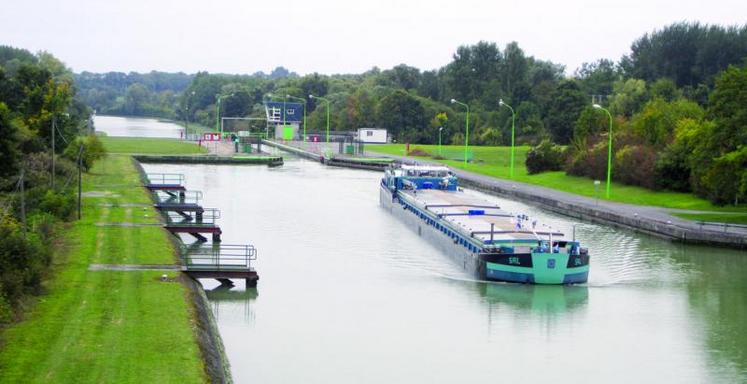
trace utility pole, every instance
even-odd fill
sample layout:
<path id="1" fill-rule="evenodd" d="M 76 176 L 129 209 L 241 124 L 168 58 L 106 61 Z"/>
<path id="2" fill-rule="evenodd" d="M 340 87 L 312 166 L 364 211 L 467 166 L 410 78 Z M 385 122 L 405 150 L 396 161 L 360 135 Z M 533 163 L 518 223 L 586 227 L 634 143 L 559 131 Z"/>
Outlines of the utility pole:
<path id="1" fill-rule="evenodd" d="M 85 146 L 81 143 L 78 155 L 78 208 L 77 206 L 78 214 L 78 219 L 80 220 L 82 216 L 81 213 L 81 208 L 82 186 L 82 174 L 81 170 L 82 166 L 82 153 Z"/>
<path id="2" fill-rule="evenodd" d="M 52 149 L 51 162 L 52 166 L 51 181 L 51 188 L 54 192 L 55 184 L 55 154 L 56 154 L 55 150 L 56 116 L 57 115 L 53 115 L 52 122 L 52 142 L 51 140 L 52 145 Z"/>
<path id="3" fill-rule="evenodd" d="M 26 220 L 25 197 L 25 189 L 24 185 L 25 171 L 23 168 L 21 171 L 20 178 L 19 183 L 20 181 L 21 203 L 21 216 L 23 228 L 23 232 L 24 240 L 26 237 L 27 225 Z"/>

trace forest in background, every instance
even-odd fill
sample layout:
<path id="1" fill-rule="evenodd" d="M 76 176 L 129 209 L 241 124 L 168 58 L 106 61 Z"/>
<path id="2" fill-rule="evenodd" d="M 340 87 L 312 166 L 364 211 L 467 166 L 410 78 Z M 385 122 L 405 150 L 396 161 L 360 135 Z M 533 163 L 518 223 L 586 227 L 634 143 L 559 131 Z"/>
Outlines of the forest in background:
<path id="1" fill-rule="evenodd" d="M 613 117 L 614 145 L 613 178 L 620 182 L 655 189 L 695 192 L 719 204 L 738 203 L 747 199 L 747 141 L 743 108 L 745 104 L 744 68 L 747 55 L 747 27 L 708 25 L 683 21 L 643 35 L 631 44 L 630 53 L 615 61 L 603 59 L 587 62 L 567 77 L 564 66 L 526 54 L 515 41 L 501 47 L 489 41 L 458 47 L 450 63 L 436 70 L 425 71 L 403 64 L 384 70 L 374 68 L 362 74 L 321 75 L 317 73 L 301 76 L 279 67 L 271 74 L 235 75 L 200 73 L 193 75 L 152 73 L 143 75 L 114 73 L 77 75 L 83 100 L 102 113 L 163 117 L 214 126 L 217 96 L 222 95 L 221 115 L 236 117 L 264 117 L 263 100 L 281 100 L 287 95 L 307 100 L 308 132 L 321 131 L 326 125 L 326 112 L 310 94 L 330 99 L 330 123 L 332 131 L 348 131 L 363 127 L 385 127 L 396 142 L 436 144 L 439 127 L 443 127 L 444 143 L 461 144 L 465 143 L 465 107 L 450 102 L 452 98 L 470 106 L 469 145 L 510 145 L 511 136 L 511 111 L 498 105 L 501 98 L 516 112 L 516 143 L 537 146 L 528 165 L 530 171 L 563 170 L 570 174 L 603 179 L 606 171 L 609 122 L 605 112 L 591 108 L 594 102 L 608 109 Z"/>

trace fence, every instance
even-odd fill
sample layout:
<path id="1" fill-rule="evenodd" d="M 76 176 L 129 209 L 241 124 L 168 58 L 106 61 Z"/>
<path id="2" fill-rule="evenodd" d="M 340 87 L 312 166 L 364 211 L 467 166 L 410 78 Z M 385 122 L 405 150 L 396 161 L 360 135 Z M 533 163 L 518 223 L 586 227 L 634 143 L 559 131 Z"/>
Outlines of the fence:
<path id="1" fill-rule="evenodd" d="M 256 260 L 257 254 L 255 247 L 251 245 L 202 244 L 200 245 L 182 246 L 181 252 L 183 264 L 188 271 L 232 271 L 239 271 L 252 270 L 251 261 Z"/>

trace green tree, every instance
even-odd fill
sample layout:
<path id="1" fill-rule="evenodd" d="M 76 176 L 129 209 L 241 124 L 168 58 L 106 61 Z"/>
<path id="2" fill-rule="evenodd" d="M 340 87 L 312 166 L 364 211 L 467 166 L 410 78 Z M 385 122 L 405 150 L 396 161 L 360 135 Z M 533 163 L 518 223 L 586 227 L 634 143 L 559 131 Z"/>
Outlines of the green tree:
<path id="1" fill-rule="evenodd" d="M 692 176 L 695 191 L 717 203 L 724 204 L 733 202 L 744 201 L 747 197 L 744 186 L 747 178 L 744 173 L 747 168 L 747 114 L 744 107 L 747 103 L 747 65 L 742 68 L 731 66 L 716 78 L 714 90 L 711 95 L 707 115 L 715 122 L 698 134 L 698 143 L 691 156 Z"/>
<path id="2" fill-rule="evenodd" d="M 630 56 L 625 60 L 626 72 L 630 76 L 642 79 L 650 82 L 662 77 L 671 78 L 678 87 L 688 86 L 694 87 L 701 83 L 711 84 L 714 77 L 731 64 L 739 64 L 747 54 L 747 25 L 727 27 L 715 25 L 709 26 L 694 22 L 678 22 L 645 35 L 633 42 Z"/>
<path id="3" fill-rule="evenodd" d="M 122 111 L 128 115 L 136 115 L 134 116 L 142 115 L 149 100 L 149 93 L 147 88 L 138 82 L 127 87 Z"/>
<path id="4" fill-rule="evenodd" d="M 0 102 L 0 165 L 0 179 L 16 174 L 17 170 L 17 166 L 20 158 L 20 153 L 18 149 L 18 142 L 17 131 L 11 120 L 11 112 L 4 103 Z"/>
<path id="5" fill-rule="evenodd" d="M 648 100 L 648 94 L 645 81 L 638 79 L 628 79 L 615 82 L 613 89 L 613 95 L 610 101 L 610 111 L 615 114 L 630 117 Z"/>
<path id="6" fill-rule="evenodd" d="M 416 68 L 408 66 L 404 64 L 400 64 L 392 68 L 393 69 L 383 71 L 378 78 L 383 85 L 409 90 L 418 87 L 420 83 L 420 70 Z"/>
<path id="7" fill-rule="evenodd" d="M 377 111 L 377 118 L 378 126 L 387 128 L 392 135 L 400 142 L 410 140 L 415 141 L 421 138 L 417 131 L 421 131 L 426 127 L 427 123 L 424 113 L 424 108 L 419 100 L 403 90 L 396 90 L 395 92 L 383 98 L 379 104 Z"/>
<path id="8" fill-rule="evenodd" d="M 704 115 L 704 111 L 698 104 L 684 99 L 668 102 L 663 99 L 655 98 L 645 105 L 639 114 L 634 115 L 632 122 L 633 130 L 648 143 L 658 148 L 662 148 L 671 142 L 675 129 L 676 124 L 683 119 L 691 119 L 697 121 L 703 120 Z"/>
<path id="9" fill-rule="evenodd" d="M 579 80 L 581 88 L 587 95 L 611 95 L 614 82 L 618 80 L 619 76 L 613 61 L 606 59 L 602 59 L 591 63 L 583 63 L 581 67 L 575 71 L 575 77 Z"/>
<path id="10" fill-rule="evenodd" d="M 682 92 L 678 90 L 675 83 L 671 79 L 667 78 L 659 78 L 651 84 L 650 89 L 650 93 L 652 98 L 659 98 L 669 102 L 673 101 L 682 97 Z"/>
<path id="11" fill-rule="evenodd" d="M 580 115 L 583 109 L 588 103 L 588 99 L 583 93 L 575 80 L 564 80 L 553 93 L 546 118 L 548 128 L 555 142 L 561 144 L 568 144 L 572 137 L 574 126 Z"/>

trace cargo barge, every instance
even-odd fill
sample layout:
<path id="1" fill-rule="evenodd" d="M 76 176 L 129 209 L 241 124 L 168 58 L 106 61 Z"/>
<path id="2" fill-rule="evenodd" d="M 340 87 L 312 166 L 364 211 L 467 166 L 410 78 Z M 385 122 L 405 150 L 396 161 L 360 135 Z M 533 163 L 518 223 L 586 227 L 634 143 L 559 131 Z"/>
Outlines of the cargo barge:
<path id="1" fill-rule="evenodd" d="M 465 193 L 458 187 L 458 180 L 446 167 L 434 166 L 401 165 L 393 166 L 386 170 L 380 185 L 380 202 L 382 206 L 404 221 L 422 237 L 444 251 L 464 270 L 483 280 L 536 284 L 575 284 L 587 282 L 589 269 L 589 253 L 577 240 L 564 240 L 564 234 L 545 227 L 526 215 L 513 215 L 504 211 L 500 207 Z"/>

